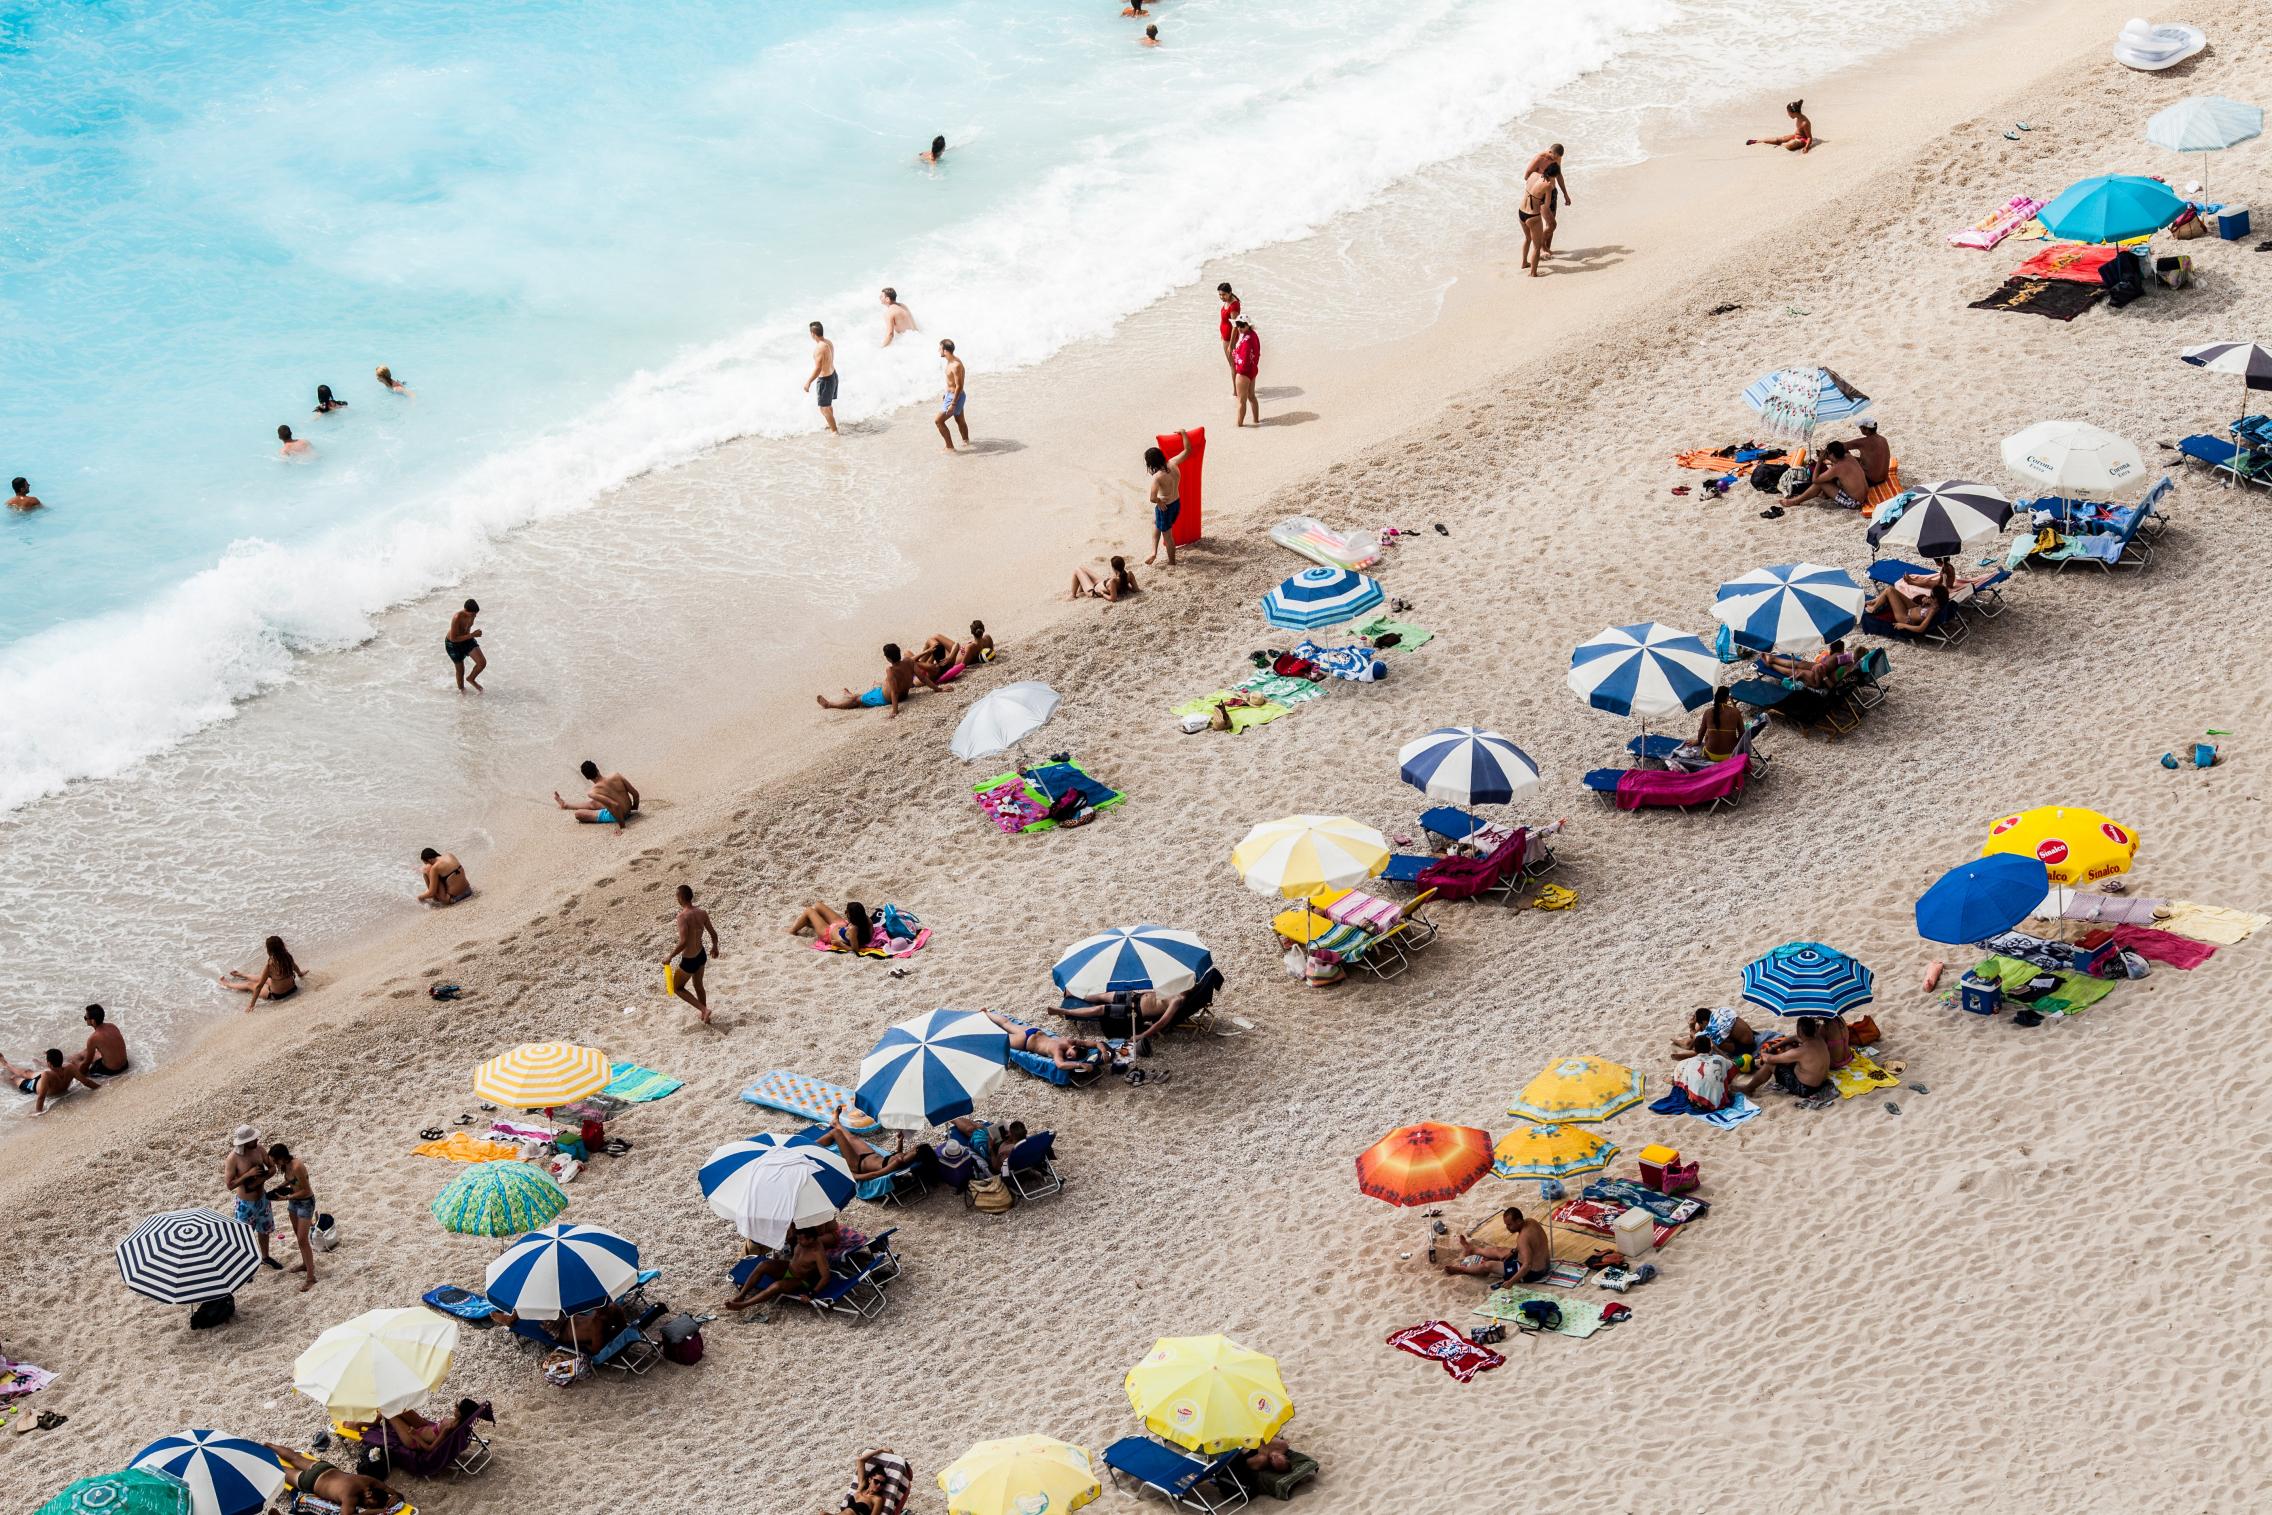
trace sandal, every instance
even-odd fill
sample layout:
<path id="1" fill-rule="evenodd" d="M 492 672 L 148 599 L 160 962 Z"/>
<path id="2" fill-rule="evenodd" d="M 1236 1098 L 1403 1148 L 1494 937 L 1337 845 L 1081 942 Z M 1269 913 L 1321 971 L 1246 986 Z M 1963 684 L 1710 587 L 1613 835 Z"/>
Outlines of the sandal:
<path id="1" fill-rule="evenodd" d="M 423 1142 L 432 1142 L 442 1140 L 445 1133 L 441 1127 L 429 1127 L 421 1130 L 417 1133 L 419 1138 Z"/>
<path id="2" fill-rule="evenodd" d="M 474 1123 L 472 1115 L 461 1113 L 454 1119 L 453 1124 L 459 1127 L 467 1127 Z"/>
<path id="3" fill-rule="evenodd" d="M 1773 505 L 1759 512 L 1760 519 L 1775 519 L 1783 517 L 1786 513 L 1784 508 L 1780 505 Z"/>

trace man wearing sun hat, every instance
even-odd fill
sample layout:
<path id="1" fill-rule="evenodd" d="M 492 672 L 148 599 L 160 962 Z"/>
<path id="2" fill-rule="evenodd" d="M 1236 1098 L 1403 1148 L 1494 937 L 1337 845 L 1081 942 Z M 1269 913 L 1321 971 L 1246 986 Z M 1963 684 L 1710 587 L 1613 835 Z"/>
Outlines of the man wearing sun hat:
<path id="1" fill-rule="evenodd" d="M 283 1268 L 271 1255 L 271 1238 L 274 1228 L 272 1207 L 265 1193 L 266 1180 L 275 1174 L 274 1166 L 261 1146 L 259 1129 L 249 1124 L 237 1126 L 232 1136 L 232 1148 L 223 1166 L 223 1183 L 233 1198 L 235 1218 L 255 1230 L 262 1266 L 279 1271 Z"/>

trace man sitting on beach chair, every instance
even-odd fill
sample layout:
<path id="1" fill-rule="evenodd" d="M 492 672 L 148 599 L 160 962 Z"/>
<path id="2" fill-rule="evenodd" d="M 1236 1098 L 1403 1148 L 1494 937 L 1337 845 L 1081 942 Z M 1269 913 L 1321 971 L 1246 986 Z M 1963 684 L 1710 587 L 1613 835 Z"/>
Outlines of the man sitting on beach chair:
<path id="1" fill-rule="evenodd" d="M 263 1444 L 292 1477 L 289 1487 L 295 1495 L 308 1495 L 337 1507 L 343 1515 L 378 1515 L 408 1501 L 379 1480 L 342 1470 L 311 1455 L 271 1444 Z"/>

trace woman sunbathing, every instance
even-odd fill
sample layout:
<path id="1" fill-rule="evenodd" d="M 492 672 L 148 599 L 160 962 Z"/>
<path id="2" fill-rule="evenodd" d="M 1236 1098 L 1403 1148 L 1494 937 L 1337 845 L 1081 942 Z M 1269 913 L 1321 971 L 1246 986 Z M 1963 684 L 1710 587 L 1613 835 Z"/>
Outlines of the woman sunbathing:
<path id="1" fill-rule="evenodd" d="M 904 1132 L 891 1154 L 886 1155 L 846 1130 L 840 1122 L 843 1108 L 840 1104 L 831 1115 L 831 1129 L 816 1140 L 815 1145 L 834 1148 L 844 1159 L 854 1177 L 863 1181 L 890 1175 L 920 1162 L 927 1162 L 933 1158 L 933 1150 L 929 1143 L 919 1144 L 912 1149 L 907 1149 Z"/>
<path id="2" fill-rule="evenodd" d="M 1139 585 L 1122 556 L 1116 555 L 1109 559 L 1110 574 L 1100 575 L 1085 564 L 1078 566 L 1072 575 L 1069 599 L 1096 597 L 1115 602 L 1124 596 L 1138 592 Z"/>
<path id="3" fill-rule="evenodd" d="M 1923 633 L 1931 627 L 1942 609 L 1948 602 L 1948 595 L 1939 577 L 1913 575 L 1884 586 L 1866 608 L 1866 613 L 1889 622 L 1902 632 Z M 1921 585 L 1915 582 L 1919 577 L 1926 581 Z"/>
<path id="4" fill-rule="evenodd" d="M 1775 653 L 1764 654 L 1758 661 L 1758 666 L 1767 673 L 1796 679 L 1807 688 L 1819 692 L 1828 688 L 1841 668 L 1854 660 L 1845 651 L 1843 639 L 1832 642 L 1812 660 L 1802 660 Z"/>
<path id="5" fill-rule="evenodd" d="M 459 1401 L 453 1419 L 445 1423 L 430 1420 L 411 1409 L 384 1418 L 390 1435 L 399 1445 L 418 1450 L 431 1450 L 442 1444 L 462 1426 L 485 1413 L 487 1407 L 467 1397 Z"/>
<path id="6" fill-rule="evenodd" d="M 786 928 L 791 936 L 811 934 L 821 943 L 854 951 L 868 947 L 873 941 L 873 923 L 863 904 L 850 901 L 841 915 L 820 901 L 809 903 Z"/>
<path id="7" fill-rule="evenodd" d="M 989 1010 L 982 1013 L 1008 1034 L 1010 1050 L 1048 1057 L 1056 1067 L 1070 1071 L 1080 1071 L 1098 1068 L 1112 1061 L 1112 1050 L 1106 1042 L 1092 1039 L 1059 1037 Z"/>
<path id="8" fill-rule="evenodd" d="M 264 996 L 273 1002 L 287 999 L 297 991 L 303 972 L 280 936 L 271 935 L 264 940 L 265 961 L 258 976 L 232 970 L 215 981 L 225 990 L 249 993 L 248 1012 Z"/>
<path id="9" fill-rule="evenodd" d="M 760 1262 L 734 1295 L 724 1302 L 723 1308 L 732 1312 L 754 1308 L 788 1293 L 810 1295 L 826 1287 L 830 1271 L 828 1254 L 814 1233 L 800 1231 L 792 1233 L 792 1244 L 788 1255 L 769 1257 Z"/>

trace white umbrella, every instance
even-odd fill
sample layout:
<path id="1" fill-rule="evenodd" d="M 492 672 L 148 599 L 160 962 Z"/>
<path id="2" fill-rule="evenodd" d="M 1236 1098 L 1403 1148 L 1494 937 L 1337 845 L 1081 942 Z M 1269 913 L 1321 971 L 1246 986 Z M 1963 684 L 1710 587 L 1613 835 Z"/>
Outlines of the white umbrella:
<path id="1" fill-rule="evenodd" d="M 834 1217 L 853 1199 L 857 1186 L 844 1159 L 832 1150 L 797 1140 L 782 1140 L 769 1133 L 752 1140 L 733 1142 L 714 1150 L 697 1176 L 711 1209 L 749 1239 L 774 1248 L 783 1244 L 791 1227 L 816 1226 Z"/>
<path id="2" fill-rule="evenodd" d="M 2126 491 L 2144 476 L 2146 466 L 2137 448 L 2126 439 L 2086 422 L 2046 420 L 2003 440 L 2002 455 L 2006 467 L 2015 475 L 2049 494 L 2078 498 L 2105 498 Z"/>
<path id="3" fill-rule="evenodd" d="M 2181 153 L 2200 152 L 2203 156 L 2203 180 L 2206 185 L 2208 152 L 2223 150 L 2261 134 L 2264 113 L 2260 108 L 2217 96 L 2198 96 L 2183 100 L 2154 115 L 2147 124 L 2145 136 L 2150 143 Z"/>
<path id="4" fill-rule="evenodd" d="M 1035 681 L 1022 681 L 1004 686 L 974 702 L 957 728 L 950 745 L 954 755 L 966 761 L 1008 751 L 1047 722 L 1061 704 L 1061 697 L 1046 684 Z"/>
<path id="5" fill-rule="evenodd" d="M 459 1334 L 456 1321 L 423 1308 L 374 1309 L 325 1331 L 293 1364 L 294 1389 L 322 1404 L 336 1420 L 369 1420 L 398 1413 L 416 1403 L 446 1376 Z"/>

